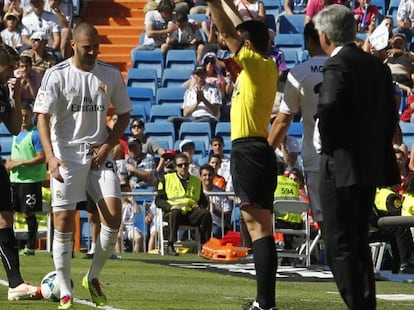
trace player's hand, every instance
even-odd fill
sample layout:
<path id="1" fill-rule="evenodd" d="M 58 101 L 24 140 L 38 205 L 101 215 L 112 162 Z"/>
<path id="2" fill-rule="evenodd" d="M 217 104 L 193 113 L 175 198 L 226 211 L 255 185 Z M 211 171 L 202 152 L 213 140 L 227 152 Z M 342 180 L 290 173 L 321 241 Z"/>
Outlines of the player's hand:
<path id="1" fill-rule="evenodd" d="M 92 155 L 92 159 L 91 168 L 94 170 L 100 169 L 101 167 L 105 162 L 110 149 L 108 145 L 104 144 L 99 146 L 91 148 L 89 152 L 90 155 Z"/>
<path id="2" fill-rule="evenodd" d="M 62 161 L 58 159 L 55 157 L 52 158 L 48 160 L 48 165 L 50 173 L 50 175 L 58 181 L 62 183 L 64 183 L 64 180 L 61 174 L 60 175 L 59 167 L 66 168 Z"/>

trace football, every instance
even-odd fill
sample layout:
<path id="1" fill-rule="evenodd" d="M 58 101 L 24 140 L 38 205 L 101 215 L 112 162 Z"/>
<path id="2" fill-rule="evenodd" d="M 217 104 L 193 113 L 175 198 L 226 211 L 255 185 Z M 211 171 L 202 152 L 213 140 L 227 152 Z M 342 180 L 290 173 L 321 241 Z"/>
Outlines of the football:
<path id="1" fill-rule="evenodd" d="M 41 283 L 41 291 L 43 298 L 48 299 L 50 299 L 56 302 L 60 300 L 60 288 L 57 279 L 56 271 L 52 271 L 47 274 L 42 278 Z"/>
<path id="2" fill-rule="evenodd" d="M 60 289 L 59 284 L 57 280 L 57 276 L 56 271 L 52 271 L 47 274 L 42 278 L 41 283 L 41 291 L 43 298 L 51 300 L 57 303 L 60 299 Z M 73 290 L 73 282 L 71 279 L 71 285 Z"/>

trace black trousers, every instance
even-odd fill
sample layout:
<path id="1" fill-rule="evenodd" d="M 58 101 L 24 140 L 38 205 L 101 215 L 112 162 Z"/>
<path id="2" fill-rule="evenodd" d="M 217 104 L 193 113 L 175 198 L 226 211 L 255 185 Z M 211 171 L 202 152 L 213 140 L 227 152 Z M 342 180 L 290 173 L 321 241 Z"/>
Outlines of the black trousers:
<path id="1" fill-rule="evenodd" d="M 363 309 L 370 310 L 376 308 L 375 284 L 373 268 L 368 238 L 369 228 L 369 214 L 374 202 L 375 187 L 367 187 L 355 185 L 337 188 L 335 180 L 335 164 L 322 161 L 321 170 L 320 197 L 324 220 L 324 224 L 322 232 L 326 247 L 327 261 L 333 273 L 339 292 L 349 309 L 358 310 Z"/>
<path id="2" fill-rule="evenodd" d="M 203 244 L 208 241 L 211 235 L 212 224 L 212 220 L 211 215 L 208 209 L 199 208 L 185 214 L 184 214 L 179 210 L 172 210 L 167 214 L 169 226 L 169 231 L 168 242 L 173 243 L 177 241 L 177 232 L 180 225 L 199 226 L 201 242 Z"/>

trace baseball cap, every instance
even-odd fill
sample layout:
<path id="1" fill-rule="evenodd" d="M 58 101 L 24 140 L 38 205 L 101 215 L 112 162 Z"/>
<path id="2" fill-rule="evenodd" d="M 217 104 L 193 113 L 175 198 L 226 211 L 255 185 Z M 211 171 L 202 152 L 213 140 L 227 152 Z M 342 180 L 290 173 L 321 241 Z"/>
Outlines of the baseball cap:
<path id="1" fill-rule="evenodd" d="M 43 33 L 38 31 L 33 33 L 32 34 L 30 38 L 30 40 L 47 40 L 47 39 Z"/>
<path id="2" fill-rule="evenodd" d="M 173 160 L 176 154 L 177 153 L 173 150 L 168 150 L 164 152 L 161 156 L 163 158 L 167 160 L 168 159 Z"/>
<path id="3" fill-rule="evenodd" d="M 206 72 L 205 68 L 203 67 L 205 66 L 198 65 L 198 67 L 197 65 L 193 71 L 193 74 L 205 74 Z"/>
<path id="4" fill-rule="evenodd" d="M 179 148 L 182 153 L 183 149 L 184 148 L 190 146 L 195 147 L 195 145 L 193 141 L 189 139 L 184 139 L 184 140 L 180 142 L 179 147 Z"/>
<path id="5" fill-rule="evenodd" d="M 19 16 L 16 14 L 12 12 L 11 13 L 7 13 L 5 17 L 3 18 L 7 20 L 8 19 L 14 18 L 18 21 L 20 20 L 20 16 Z"/>
<path id="6" fill-rule="evenodd" d="M 141 144 L 141 141 L 138 139 L 134 137 L 130 137 L 128 140 L 128 146 L 137 144 Z"/>

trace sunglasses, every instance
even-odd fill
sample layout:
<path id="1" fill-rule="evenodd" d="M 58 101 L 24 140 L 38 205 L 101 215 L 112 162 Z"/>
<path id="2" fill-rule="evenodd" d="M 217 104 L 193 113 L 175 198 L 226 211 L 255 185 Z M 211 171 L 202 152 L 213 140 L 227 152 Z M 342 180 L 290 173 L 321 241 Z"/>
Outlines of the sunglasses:
<path id="1" fill-rule="evenodd" d="M 180 168 L 185 168 L 189 166 L 189 164 L 187 163 L 180 163 L 175 165 Z"/>
<path id="2" fill-rule="evenodd" d="M 141 125 L 133 125 L 129 127 L 132 129 L 143 128 L 143 126 Z"/>
<path id="3" fill-rule="evenodd" d="M 210 63 L 211 64 L 215 64 L 216 63 L 215 59 L 206 59 L 204 63 L 206 64 L 206 65 Z"/>

